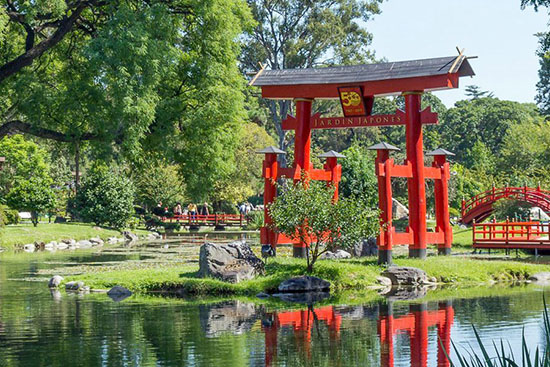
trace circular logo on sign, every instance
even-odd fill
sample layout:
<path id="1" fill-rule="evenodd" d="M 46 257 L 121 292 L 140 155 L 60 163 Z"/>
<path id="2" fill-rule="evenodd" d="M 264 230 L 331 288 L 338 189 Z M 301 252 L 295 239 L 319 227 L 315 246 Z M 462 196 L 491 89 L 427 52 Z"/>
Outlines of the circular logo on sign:
<path id="1" fill-rule="evenodd" d="M 349 95 L 350 104 L 353 106 L 358 106 L 361 102 L 361 98 L 359 94 L 355 92 L 350 92 Z"/>

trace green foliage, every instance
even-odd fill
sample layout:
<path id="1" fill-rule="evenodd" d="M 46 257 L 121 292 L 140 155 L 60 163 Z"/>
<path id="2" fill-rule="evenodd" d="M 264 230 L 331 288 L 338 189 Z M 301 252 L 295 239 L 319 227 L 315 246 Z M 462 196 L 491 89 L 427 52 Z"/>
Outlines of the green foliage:
<path id="1" fill-rule="evenodd" d="M 20 220 L 20 218 L 17 210 L 13 209 L 6 205 L 0 205 L 0 210 L 1 208 L 3 221 L 6 224 L 18 224 Z"/>
<path id="2" fill-rule="evenodd" d="M 0 141 L 0 155 L 6 158 L 3 168 L 0 172 L 0 189 L 1 197 L 5 197 L 11 188 L 17 185 L 19 181 L 29 180 L 32 178 L 43 180 L 49 180 L 49 175 L 48 154 L 46 150 L 41 148 L 34 142 L 26 139 L 21 135 L 4 136 Z"/>
<path id="3" fill-rule="evenodd" d="M 494 209 L 493 214 L 497 221 L 503 221 L 507 219 L 514 220 L 523 220 L 527 221 L 530 215 L 530 209 L 532 205 L 528 203 L 523 202 L 514 200 L 501 200 L 493 204 Z"/>
<path id="4" fill-rule="evenodd" d="M 46 213 L 55 207 L 56 198 L 54 193 L 50 186 L 51 182 L 50 180 L 38 177 L 34 177 L 26 180 L 19 180 L 6 197 L 7 204 L 11 207 L 21 211 L 29 211 L 31 214 L 31 220 L 34 226 L 37 226 L 39 220 L 39 216 Z"/>
<path id="5" fill-rule="evenodd" d="M 365 148 L 355 145 L 353 145 L 349 148 L 341 153 L 347 157 L 339 161 L 342 166 L 342 178 L 339 187 L 339 191 L 343 197 L 359 197 L 371 208 L 376 207 L 378 202 L 378 186 L 374 168 L 374 157 L 372 153 Z"/>
<path id="6" fill-rule="evenodd" d="M 253 230 L 257 230 L 264 226 L 264 213 L 263 211 L 259 211 L 255 210 L 257 211 L 251 211 L 247 216 L 248 221 L 247 228 L 248 229 Z"/>
<path id="7" fill-rule="evenodd" d="M 265 155 L 255 153 L 259 150 L 275 144 L 273 138 L 266 132 L 264 128 L 253 123 L 247 123 L 238 129 L 237 142 L 234 148 L 234 154 L 235 164 L 228 173 L 227 175 L 221 175 L 214 183 L 214 188 L 208 197 L 211 201 L 216 202 L 225 201 L 233 203 L 241 202 L 245 200 L 249 197 L 263 192 L 262 163 Z"/>
<path id="8" fill-rule="evenodd" d="M 160 161 L 150 156 L 146 156 L 142 164 L 132 171 L 132 180 L 136 189 L 136 201 L 148 209 L 154 208 L 160 202 L 170 206 L 174 205 L 178 202 L 182 203 L 186 201 L 185 192 L 185 187 L 183 179 L 176 165 L 168 165 L 165 161 Z"/>
<path id="9" fill-rule="evenodd" d="M 162 228 L 163 226 L 166 232 L 170 232 L 179 231 L 181 228 L 181 224 L 178 222 L 166 222 L 162 224 Z"/>
<path id="10" fill-rule="evenodd" d="M 327 187 L 324 183 L 314 181 L 305 183 L 301 181 L 292 186 L 284 189 L 269 208 L 269 212 L 273 220 L 275 230 L 303 244 L 311 242 L 307 256 L 308 272 L 312 271 L 313 267 L 319 256 L 328 251 L 333 251 L 338 248 L 350 248 L 360 241 L 377 233 L 378 229 L 378 211 L 369 209 L 366 204 L 359 198 L 350 197 L 341 199 L 333 203 L 334 188 Z"/>
<path id="11" fill-rule="evenodd" d="M 75 207 L 80 218 L 86 221 L 94 222 L 98 225 L 106 224 L 115 228 L 122 228 L 128 223 L 134 212 L 133 204 L 134 196 L 134 188 L 130 181 L 121 172 L 117 172 L 110 170 L 105 166 L 97 165 L 88 171 L 75 199 Z"/>

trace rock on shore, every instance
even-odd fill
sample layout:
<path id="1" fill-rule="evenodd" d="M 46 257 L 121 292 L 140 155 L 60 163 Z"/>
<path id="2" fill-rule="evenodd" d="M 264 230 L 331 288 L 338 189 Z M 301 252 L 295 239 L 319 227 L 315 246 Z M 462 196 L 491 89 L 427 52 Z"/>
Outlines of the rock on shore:
<path id="1" fill-rule="evenodd" d="M 263 274 L 265 270 L 265 264 L 252 251 L 249 245 L 243 241 L 238 241 L 227 244 L 222 244 L 206 243 L 200 247 L 199 266 L 199 276 L 204 277 L 214 277 L 226 281 L 236 283 L 240 281 L 253 278 L 258 275 Z"/>

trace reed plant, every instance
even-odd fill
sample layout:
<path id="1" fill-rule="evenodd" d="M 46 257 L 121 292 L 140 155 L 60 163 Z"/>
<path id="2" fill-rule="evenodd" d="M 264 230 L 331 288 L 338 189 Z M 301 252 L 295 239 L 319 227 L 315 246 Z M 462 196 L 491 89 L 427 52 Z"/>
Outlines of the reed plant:
<path id="1" fill-rule="evenodd" d="M 450 363 L 451 367 L 546 367 L 550 367 L 550 322 L 545 297 L 543 297 L 544 309 L 544 329 L 545 347 L 543 351 L 537 346 L 534 350 L 530 349 L 526 340 L 524 330 L 522 336 L 521 356 L 514 354 L 512 348 L 509 343 L 505 348 L 505 344 L 503 340 L 498 343 L 492 342 L 495 352 L 495 356 L 491 357 L 474 325 L 473 329 L 480 352 L 476 352 L 472 349 L 465 352 L 458 349 L 453 341 L 452 344 L 456 357 L 457 362 L 455 363 L 451 360 L 449 355 L 445 352 L 446 356 Z"/>

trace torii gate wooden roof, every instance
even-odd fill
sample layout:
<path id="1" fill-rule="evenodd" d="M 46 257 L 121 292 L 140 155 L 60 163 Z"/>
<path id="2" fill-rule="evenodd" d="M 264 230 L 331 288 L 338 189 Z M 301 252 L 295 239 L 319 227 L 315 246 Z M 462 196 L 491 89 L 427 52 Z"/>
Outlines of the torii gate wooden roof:
<path id="1" fill-rule="evenodd" d="M 462 54 L 458 56 L 443 57 L 417 60 L 334 67 L 274 70 L 261 70 L 252 80 L 251 85 L 262 87 L 262 97 L 272 99 L 314 98 L 329 99 L 339 98 L 337 86 L 362 86 L 365 96 L 386 95 L 398 94 L 405 91 L 428 91 L 458 88 L 459 77 L 475 75 L 467 57 Z"/>

